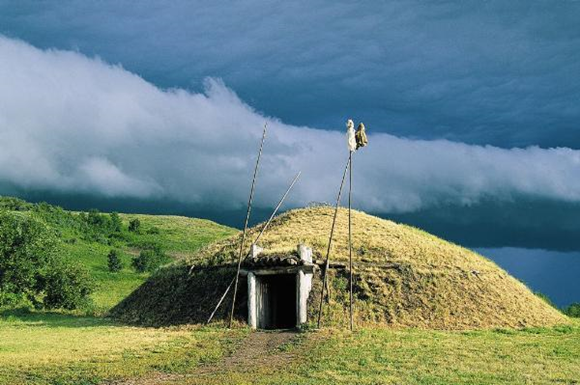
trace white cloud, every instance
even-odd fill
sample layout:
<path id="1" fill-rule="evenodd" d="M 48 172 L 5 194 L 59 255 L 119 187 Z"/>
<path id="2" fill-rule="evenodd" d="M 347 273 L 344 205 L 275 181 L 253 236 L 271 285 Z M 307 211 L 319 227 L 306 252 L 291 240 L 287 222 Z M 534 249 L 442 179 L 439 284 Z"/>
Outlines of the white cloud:
<path id="1" fill-rule="evenodd" d="M 219 80 L 207 80 L 204 94 L 181 90 L 161 90 L 122 68 L 72 52 L 52 50 L 42 51 L 22 42 L 0 36 L 0 181 L 28 189 L 46 189 L 138 198 L 171 199 L 193 204 L 231 208 L 244 206 L 247 197 L 249 184 L 263 123 L 268 121 L 269 129 L 256 198 L 258 206 L 266 206 L 275 203 L 295 173 L 302 169 L 303 175 L 290 199 L 291 205 L 303 205 L 311 201 L 333 201 L 347 155 L 343 133 L 287 125 L 273 118 L 259 114 L 241 100 Z M 522 196 L 578 202 L 580 198 L 580 151 L 565 148 L 545 149 L 534 147 L 523 149 L 504 149 L 443 141 L 425 141 L 404 139 L 384 134 L 373 134 L 373 127 L 369 127 L 370 146 L 354 155 L 355 206 L 368 210 L 387 212 L 404 212 L 449 202 L 470 204 L 483 199 L 509 200 Z M 272 97 L 284 98 L 273 90 Z"/>

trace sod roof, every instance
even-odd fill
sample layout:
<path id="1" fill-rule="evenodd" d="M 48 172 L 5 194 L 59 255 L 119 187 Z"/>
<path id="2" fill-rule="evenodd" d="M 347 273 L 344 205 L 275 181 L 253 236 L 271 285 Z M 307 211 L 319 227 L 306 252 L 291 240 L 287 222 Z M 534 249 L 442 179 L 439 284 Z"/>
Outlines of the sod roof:
<path id="1" fill-rule="evenodd" d="M 446 329 L 459 329 L 546 326 L 567 323 L 567 318 L 529 290 L 524 284 L 511 276 L 491 261 L 472 251 L 443 240 L 418 229 L 376 217 L 354 210 L 352 214 L 355 282 L 355 317 L 358 324 Z M 313 248 L 315 258 L 325 257 L 334 208 L 322 206 L 289 211 L 275 218 L 258 244 L 265 249 L 266 255 L 274 253 L 293 253 L 298 243 L 304 243 Z M 193 265 L 199 268 L 231 264 L 236 259 L 241 235 L 239 234 L 208 246 L 180 263 L 185 266 Z M 347 271 L 334 269 L 331 273 L 331 288 L 330 305 L 326 307 L 324 319 L 327 324 L 342 324 L 347 320 L 346 303 L 348 296 Z M 348 262 L 348 211 L 342 208 L 338 214 L 330 261 Z M 310 317 L 314 317 L 319 286 L 315 283 L 309 306 Z M 247 247 L 260 231 L 262 224 L 249 230 Z M 208 312 L 209 305 L 193 304 L 197 308 Z M 191 321 L 198 319 L 193 309 L 188 314 Z M 220 292 L 208 287 L 207 293 Z"/>

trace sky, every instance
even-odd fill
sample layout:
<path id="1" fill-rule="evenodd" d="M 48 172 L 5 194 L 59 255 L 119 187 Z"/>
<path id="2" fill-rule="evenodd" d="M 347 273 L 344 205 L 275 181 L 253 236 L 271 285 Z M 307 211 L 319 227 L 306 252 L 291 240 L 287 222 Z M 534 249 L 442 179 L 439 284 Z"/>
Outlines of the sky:
<path id="1" fill-rule="evenodd" d="M 347 156 L 345 120 L 365 121 L 370 145 L 356 153 L 353 160 L 353 194 L 355 208 L 419 226 L 472 247 L 525 247 L 580 251 L 580 76 L 580 1 L 316 2 L 123 2 L 12 2 L 0 0 L 0 193 L 51 201 L 73 208 L 97 207 L 205 216 L 240 226 L 262 128 L 269 124 L 256 195 L 257 213 L 268 213 L 298 170 L 303 173 L 285 208 L 334 201 Z"/>

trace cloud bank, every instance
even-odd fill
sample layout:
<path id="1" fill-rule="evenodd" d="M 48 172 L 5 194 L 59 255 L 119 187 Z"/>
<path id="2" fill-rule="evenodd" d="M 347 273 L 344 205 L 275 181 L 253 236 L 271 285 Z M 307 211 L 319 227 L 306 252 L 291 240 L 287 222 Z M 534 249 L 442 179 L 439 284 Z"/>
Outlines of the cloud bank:
<path id="1" fill-rule="evenodd" d="M 128 197 L 173 200 L 202 207 L 235 209 L 244 206 L 263 123 L 268 122 L 269 127 L 255 203 L 262 207 L 273 206 L 297 170 L 303 170 L 302 178 L 288 201 L 291 206 L 303 205 L 313 201 L 333 202 L 347 156 L 345 137 L 341 132 L 289 125 L 255 111 L 218 79 L 207 79 L 204 93 L 194 93 L 179 89 L 162 90 L 120 67 L 70 51 L 40 50 L 26 43 L 0 36 L 0 183 L 11 184 L 22 189 L 91 194 L 108 197 Z M 505 149 L 489 146 L 477 146 L 443 140 L 430 141 L 405 139 L 382 133 L 374 133 L 372 125 L 368 128 L 370 145 L 354 155 L 354 197 L 357 207 L 369 211 L 388 213 L 410 212 L 439 205 L 457 204 L 468 205 L 484 200 L 511 201 L 519 198 L 580 202 L 580 151 L 567 148 L 544 149 L 537 147 Z M 272 89 L 272 97 L 285 98 Z"/>

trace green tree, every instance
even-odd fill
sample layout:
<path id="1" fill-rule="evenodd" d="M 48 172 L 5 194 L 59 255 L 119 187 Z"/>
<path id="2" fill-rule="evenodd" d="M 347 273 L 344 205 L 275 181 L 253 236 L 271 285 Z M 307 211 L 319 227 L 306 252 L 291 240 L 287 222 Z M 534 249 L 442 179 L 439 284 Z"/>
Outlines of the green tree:
<path id="1" fill-rule="evenodd" d="M 116 272 L 120 271 L 123 267 L 122 261 L 119 254 L 118 250 L 114 249 L 111 249 L 108 255 L 108 268 L 110 272 Z"/>
<path id="2" fill-rule="evenodd" d="M 566 314 L 571 317 L 580 318 L 580 303 L 573 303 L 564 309 L 565 315 Z"/>
<path id="3" fill-rule="evenodd" d="M 4 299 L 4 303 L 9 295 L 13 298 L 19 297 L 34 301 L 42 286 L 42 279 L 55 256 L 56 250 L 56 236 L 43 223 L 27 216 L 0 212 L 0 302 Z"/>
<path id="4" fill-rule="evenodd" d="M 87 219 L 87 223 L 91 226 L 95 228 L 101 229 L 105 229 L 108 227 L 110 221 L 109 220 L 106 216 L 102 214 L 96 209 L 91 209 L 88 213 Z"/>
<path id="5" fill-rule="evenodd" d="M 140 252 L 139 256 L 133 258 L 132 265 L 136 271 L 141 273 L 146 272 L 151 272 L 155 270 L 162 265 L 166 258 L 165 254 L 159 249 L 145 249 Z"/>
<path id="6" fill-rule="evenodd" d="M 111 230 L 114 232 L 121 232 L 122 230 L 122 221 L 118 213 L 114 212 L 110 214 Z"/>
<path id="7" fill-rule="evenodd" d="M 139 233 L 141 227 L 141 223 L 139 219 L 137 218 L 130 220 L 128 230 L 135 233 Z"/>
<path id="8" fill-rule="evenodd" d="M 87 270 L 82 266 L 62 261 L 56 261 L 47 272 L 44 282 L 44 290 L 43 305 L 47 308 L 62 308 L 71 310 L 88 305 L 90 295 L 93 291 L 94 287 L 94 281 Z"/>
<path id="9" fill-rule="evenodd" d="M 27 211 L 33 208 L 33 204 L 27 202 L 23 200 L 18 198 L 10 197 L 0 196 L 0 209 L 5 208 L 3 209 L 14 211 Z"/>
<path id="10" fill-rule="evenodd" d="M 44 222 L 25 214 L 16 214 L 0 211 L 0 306 L 28 300 L 38 307 L 61 308 L 71 309 L 80 306 L 88 301 L 88 297 L 92 289 L 92 283 L 86 269 L 66 263 L 60 255 L 56 235 Z"/>

